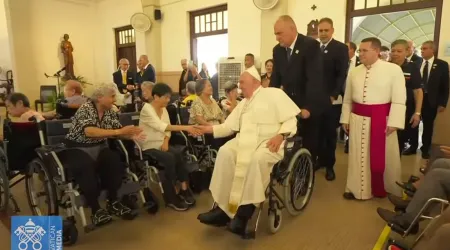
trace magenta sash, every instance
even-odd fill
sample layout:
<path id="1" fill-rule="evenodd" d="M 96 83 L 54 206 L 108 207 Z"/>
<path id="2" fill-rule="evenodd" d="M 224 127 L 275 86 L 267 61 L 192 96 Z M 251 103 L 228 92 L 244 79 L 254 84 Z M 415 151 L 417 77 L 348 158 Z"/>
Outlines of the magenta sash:
<path id="1" fill-rule="evenodd" d="M 384 174 L 386 162 L 386 140 L 387 118 L 389 115 L 391 105 L 390 103 L 384 104 L 378 104 L 370 105 L 357 103 L 353 103 L 352 108 L 352 112 L 357 115 L 371 118 L 370 131 L 370 160 L 371 180 L 372 194 L 376 197 L 386 197 L 386 192 L 384 186 Z M 362 137 L 365 138 L 365 128 L 363 124 Z"/>

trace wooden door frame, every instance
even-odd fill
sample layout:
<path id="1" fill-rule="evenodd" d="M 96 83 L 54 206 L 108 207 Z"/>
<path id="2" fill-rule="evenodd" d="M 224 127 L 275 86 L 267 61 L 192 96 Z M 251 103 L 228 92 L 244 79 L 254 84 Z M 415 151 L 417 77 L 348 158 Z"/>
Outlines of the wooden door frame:
<path id="1" fill-rule="evenodd" d="M 190 42 L 190 50 L 191 58 L 196 64 L 198 63 L 197 59 L 197 38 L 202 37 L 222 34 L 226 34 L 228 33 L 228 29 L 224 29 L 213 31 L 205 32 L 198 34 L 195 33 L 195 17 L 201 15 L 219 12 L 228 10 L 227 5 L 228 4 L 224 4 L 222 5 L 216 6 L 203 9 L 189 12 Z M 224 25 L 224 17 L 222 14 L 222 25 Z"/>
<path id="2" fill-rule="evenodd" d="M 119 62 L 120 58 L 118 58 L 120 48 L 129 47 L 134 47 L 136 50 L 136 43 L 122 44 L 120 44 L 119 36 L 118 35 L 120 31 L 129 30 L 129 29 L 133 29 L 131 25 L 126 25 L 128 26 L 125 26 L 117 28 L 114 29 L 116 53 L 116 70 L 119 66 Z"/>
<path id="3" fill-rule="evenodd" d="M 352 35 L 353 27 L 353 23 L 352 22 L 354 17 L 365 16 L 387 13 L 405 11 L 413 10 L 434 8 L 436 9 L 435 24 L 434 41 L 436 49 L 436 55 L 438 54 L 441 25 L 442 16 L 443 0 L 428 0 L 424 1 L 407 3 L 399 4 L 392 4 L 392 0 L 390 6 L 382 6 L 357 10 L 354 9 L 355 3 L 356 0 L 347 0 L 346 22 L 345 27 L 345 41 L 349 42 Z M 379 5 L 379 0 L 377 1 L 378 5 Z"/>

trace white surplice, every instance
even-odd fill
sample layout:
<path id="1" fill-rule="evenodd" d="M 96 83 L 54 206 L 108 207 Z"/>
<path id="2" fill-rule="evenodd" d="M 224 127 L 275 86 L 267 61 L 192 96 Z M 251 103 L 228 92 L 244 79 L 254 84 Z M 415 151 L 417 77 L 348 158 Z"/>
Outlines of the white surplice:
<path id="1" fill-rule="evenodd" d="M 214 138 L 225 137 L 237 132 L 236 138 L 232 139 L 219 149 L 210 186 L 211 193 L 216 203 L 231 219 L 235 214 L 239 206 L 249 204 L 257 204 L 265 201 L 265 190 L 269 182 L 271 171 L 274 165 L 284 157 L 284 149 L 283 144 L 278 152 L 274 153 L 270 152 L 266 145 L 271 138 L 278 134 L 287 134 L 292 137 L 297 132 L 297 122 L 296 115 L 300 113 L 300 109 L 295 104 L 282 90 L 275 88 L 259 88 L 254 93 L 251 99 L 243 99 L 227 118 L 223 124 L 213 126 Z"/>
<path id="2" fill-rule="evenodd" d="M 352 103 L 354 102 L 367 105 L 391 103 L 390 113 L 387 119 L 387 126 L 404 129 L 406 105 L 406 88 L 404 75 L 400 67 L 395 64 L 379 60 L 368 69 L 365 65 L 360 65 L 350 71 L 347 80 L 340 122 L 343 124 L 349 124 L 349 143 L 348 172 L 347 177 L 346 192 L 351 192 L 358 199 L 368 199 L 372 198 L 371 176 L 370 165 L 370 136 L 363 136 L 364 133 L 370 135 L 370 128 L 371 118 L 360 116 L 352 113 Z M 384 185 L 386 192 L 401 196 L 401 189 L 394 183 L 401 180 L 401 165 L 397 134 L 395 132 L 386 138 L 386 160 L 384 176 Z"/>

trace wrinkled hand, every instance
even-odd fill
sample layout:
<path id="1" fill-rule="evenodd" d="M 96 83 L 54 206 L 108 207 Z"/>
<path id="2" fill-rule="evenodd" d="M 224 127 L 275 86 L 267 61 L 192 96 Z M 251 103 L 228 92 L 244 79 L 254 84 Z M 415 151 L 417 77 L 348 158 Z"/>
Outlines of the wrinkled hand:
<path id="1" fill-rule="evenodd" d="M 131 137 L 136 136 L 142 133 L 142 129 L 138 127 L 131 125 L 127 126 L 125 126 L 120 129 L 119 130 L 119 134 L 123 136 L 129 136 Z"/>
<path id="2" fill-rule="evenodd" d="M 450 146 L 440 146 L 440 149 L 444 154 L 446 158 L 450 158 Z"/>
<path id="3" fill-rule="evenodd" d="M 128 90 L 134 90 L 135 88 L 135 86 L 131 85 L 127 85 L 126 88 Z"/>
<path id="4" fill-rule="evenodd" d="M 391 127 L 387 127 L 386 132 L 386 136 L 389 136 L 390 135 L 397 130 L 397 128 Z"/>
<path id="5" fill-rule="evenodd" d="M 202 134 L 212 134 L 213 132 L 213 128 L 212 126 L 196 125 L 194 126 L 192 126 L 196 129 L 200 131 L 201 131 Z"/>
<path id="6" fill-rule="evenodd" d="M 169 147 L 168 140 L 164 140 L 164 141 L 161 147 L 161 151 L 166 152 L 168 151 Z"/>
<path id="7" fill-rule="evenodd" d="M 137 135 L 132 136 L 132 138 L 134 141 L 141 142 L 145 141 L 147 137 L 145 133 L 141 132 L 143 133 L 141 133 Z"/>
<path id="8" fill-rule="evenodd" d="M 344 131 L 348 136 L 349 134 L 349 124 L 342 124 L 342 127 Z"/>
<path id="9" fill-rule="evenodd" d="M 418 126 L 420 122 L 421 119 L 420 116 L 421 115 L 415 114 L 411 117 L 410 121 L 411 127 L 414 128 Z"/>
<path id="10" fill-rule="evenodd" d="M 438 113 L 444 112 L 446 108 L 442 106 L 439 106 L 438 109 Z"/>
<path id="11" fill-rule="evenodd" d="M 193 126 L 189 126 L 186 130 L 189 134 L 196 137 L 196 136 L 200 136 L 204 134 L 203 133 L 202 130 L 199 129 Z"/>
<path id="12" fill-rule="evenodd" d="M 335 100 L 336 102 L 336 99 L 335 98 L 331 96 L 330 99 L 332 104 Z"/>
<path id="13" fill-rule="evenodd" d="M 308 119 L 310 117 L 310 113 L 309 111 L 305 109 L 301 109 L 301 111 L 300 115 L 302 119 Z"/>
<path id="14" fill-rule="evenodd" d="M 266 144 L 270 152 L 274 153 L 279 151 L 281 145 L 284 139 L 282 135 L 276 135 L 267 142 L 267 144 Z"/>

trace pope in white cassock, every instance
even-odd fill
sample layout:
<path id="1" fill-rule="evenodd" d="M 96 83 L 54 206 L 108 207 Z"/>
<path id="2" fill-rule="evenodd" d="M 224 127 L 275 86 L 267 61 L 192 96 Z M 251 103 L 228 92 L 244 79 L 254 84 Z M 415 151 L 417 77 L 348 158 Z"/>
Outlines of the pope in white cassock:
<path id="1" fill-rule="evenodd" d="M 257 205 L 265 200 L 265 191 L 270 179 L 270 174 L 274 164 L 283 159 L 284 153 L 283 143 L 287 137 L 295 136 L 297 129 L 297 116 L 301 111 L 296 105 L 282 90 L 275 88 L 262 88 L 260 76 L 254 65 L 241 74 L 239 87 L 245 97 L 231 113 L 223 124 L 212 126 L 202 126 L 198 127 L 205 133 L 212 133 L 217 138 L 230 136 L 236 132 L 236 137 L 221 147 L 218 153 L 210 186 L 210 190 L 215 201 L 218 206 L 210 211 L 199 215 L 198 219 L 205 224 L 217 226 L 225 226 L 231 221 L 228 229 L 234 233 L 242 235 L 245 231 L 247 222 L 251 217 Z"/>
<path id="2" fill-rule="evenodd" d="M 380 60 L 379 56 L 381 44 L 377 38 L 366 38 L 360 44 L 360 59 L 362 64 L 350 71 L 347 80 L 340 122 L 349 135 L 349 160 L 346 189 L 344 195 L 345 199 L 370 199 L 374 197 L 384 197 L 389 193 L 400 195 L 402 190 L 394 183 L 401 180 L 401 168 L 400 155 L 396 130 L 404 128 L 406 104 L 406 89 L 405 80 L 402 70 L 398 65 Z"/>

